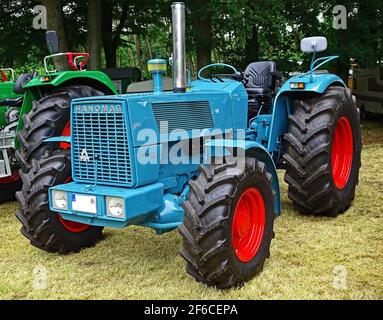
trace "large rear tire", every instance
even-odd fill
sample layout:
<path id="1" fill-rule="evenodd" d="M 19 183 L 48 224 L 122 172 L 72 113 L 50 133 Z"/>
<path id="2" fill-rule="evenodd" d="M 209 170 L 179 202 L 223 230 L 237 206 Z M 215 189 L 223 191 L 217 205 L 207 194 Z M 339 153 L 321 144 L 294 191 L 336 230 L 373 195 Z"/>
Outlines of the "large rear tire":
<path id="1" fill-rule="evenodd" d="M 22 225 L 21 232 L 24 236 L 28 238 L 33 246 L 45 251 L 63 253 L 77 252 L 84 248 L 94 246 L 102 237 L 102 232 L 103 228 L 80 224 L 64 220 L 58 213 L 50 211 L 48 193 L 48 189 L 53 186 L 66 183 L 70 180 L 71 172 L 70 150 L 61 150 L 53 152 L 49 157 L 34 161 L 29 174 L 22 174 L 23 184 L 23 189 L 15 195 L 21 206 L 16 215 Z"/>
<path id="2" fill-rule="evenodd" d="M 354 198 L 359 176 L 359 171 L 361 164 L 361 152 L 362 148 L 360 122 L 360 113 L 355 100 L 349 89 L 342 87 L 329 87 L 323 95 L 303 96 L 294 100 L 294 112 L 289 118 L 289 130 L 285 137 L 287 148 L 284 158 L 286 165 L 285 181 L 289 184 L 288 196 L 294 203 L 299 211 L 305 214 L 335 216 L 346 211 Z"/>
<path id="3" fill-rule="evenodd" d="M 17 133 L 17 138 L 20 143 L 20 148 L 16 151 L 16 156 L 20 164 L 22 172 L 27 173 L 32 166 L 32 160 L 39 160 L 47 153 L 60 149 L 60 143 L 44 143 L 43 141 L 49 138 L 60 136 L 65 132 L 70 122 L 70 109 L 71 101 L 76 98 L 105 95 L 101 92 L 88 86 L 82 85 L 75 85 L 57 89 L 49 95 L 34 103 L 31 111 L 27 114 L 23 115 L 23 121 L 24 125 L 22 130 Z"/>
<path id="4" fill-rule="evenodd" d="M 228 164 L 205 166 L 201 166 L 200 173 L 196 180 L 190 181 L 190 193 L 187 201 L 183 203 L 185 214 L 184 224 L 180 226 L 179 231 L 183 238 L 183 246 L 181 250 L 181 255 L 187 262 L 186 271 L 198 281 L 221 289 L 225 289 L 241 285 L 249 280 L 262 271 L 265 261 L 269 257 L 271 240 L 274 236 L 273 228 L 275 216 L 274 207 L 274 194 L 272 188 L 272 175 L 266 171 L 265 164 L 252 158 L 247 158 L 245 170 L 235 164 Z"/>

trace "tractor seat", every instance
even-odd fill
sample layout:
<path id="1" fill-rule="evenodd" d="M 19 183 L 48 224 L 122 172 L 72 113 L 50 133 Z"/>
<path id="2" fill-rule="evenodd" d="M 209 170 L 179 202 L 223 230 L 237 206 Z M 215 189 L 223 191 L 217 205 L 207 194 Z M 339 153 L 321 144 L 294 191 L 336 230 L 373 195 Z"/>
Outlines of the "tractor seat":
<path id="1" fill-rule="evenodd" d="M 276 71 L 276 65 L 274 61 L 260 61 L 249 64 L 244 73 L 244 77 L 246 81 L 245 87 L 249 94 L 253 96 L 255 95 L 264 96 L 271 96 L 275 90 L 276 86 L 276 80 L 281 78 L 281 74 Z"/>
<path id="2" fill-rule="evenodd" d="M 262 113 L 270 112 L 272 105 L 273 98 L 276 88 L 276 80 L 281 79 L 282 75 L 277 71 L 275 62 L 271 61 L 261 61 L 252 63 L 247 67 L 244 73 L 245 87 L 248 94 L 248 116 L 250 120 Z"/>

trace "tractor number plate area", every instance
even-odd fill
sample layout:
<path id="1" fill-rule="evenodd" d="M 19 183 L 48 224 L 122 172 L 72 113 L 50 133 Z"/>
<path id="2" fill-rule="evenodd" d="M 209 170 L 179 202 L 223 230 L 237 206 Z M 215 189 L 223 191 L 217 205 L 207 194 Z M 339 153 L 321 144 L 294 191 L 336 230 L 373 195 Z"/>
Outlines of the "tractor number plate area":
<path id="1" fill-rule="evenodd" d="M 97 212 L 97 201 L 96 196 L 81 195 L 77 194 L 73 194 L 72 197 L 72 208 L 74 211 L 88 213 L 96 214 Z"/>

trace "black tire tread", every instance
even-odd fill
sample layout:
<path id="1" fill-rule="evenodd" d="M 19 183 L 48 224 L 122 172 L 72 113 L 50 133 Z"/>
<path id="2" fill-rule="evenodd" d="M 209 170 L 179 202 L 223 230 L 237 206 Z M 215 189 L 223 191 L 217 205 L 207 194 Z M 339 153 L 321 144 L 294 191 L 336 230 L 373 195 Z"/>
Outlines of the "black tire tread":
<path id="1" fill-rule="evenodd" d="M 103 93 L 88 86 L 82 85 L 74 85 L 60 88 L 48 95 L 38 101 L 34 101 L 30 112 L 23 115 L 24 128 L 17 133 L 17 138 L 20 144 L 20 148 L 16 152 L 16 156 L 20 164 L 22 171 L 26 174 L 31 168 L 33 159 L 39 159 L 47 152 L 53 152 L 53 144 L 45 144 L 44 140 L 60 135 L 63 128 L 70 119 L 70 105 L 72 100 L 76 98 L 104 95 Z"/>
<path id="2" fill-rule="evenodd" d="M 226 163 L 221 165 L 201 166 L 199 175 L 196 179 L 189 182 L 190 187 L 190 193 L 187 201 L 182 204 L 185 212 L 184 224 L 180 226 L 179 231 L 183 239 L 183 244 L 180 254 L 187 261 L 186 271 L 199 282 L 222 289 L 226 289 L 235 286 L 240 286 L 262 270 L 264 261 L 252 274 L 249 278 L 240 277 L 233 269 L 226 254 L 229 249 L 228 239 L 222 238 L 222 230 L 228 227 L 230 216 L 230 207 L 234 199 L 238 182 L 246 179 L 249 171 L 265 176 L 266 182 L 265 188 L 272 190 L 271 182 L 272 177 L 266 170 L 264 163 L 253 158 L 248 158 L 246 162 L 246 168 L 245 172 L 237 167 L 236 163 Z M 226 186 L 225 190 L 231 190 L 220 195 L 221 186 Z"/>
<path id="3" fill-rule="evenodd" d="M 73 252 L 77 252 L 84 248 L 92 246 L 102 238 L 102 228 L 96 227 L 90 227 L 87 232 L 88 237 L 73 243 L 67 242 L 62 235 L 64 229 L 57 221 L 57 217 L 58 213 L 51 212 L 49 208 L 48 189 L 56 185 L 58 177 L 64 173 L 66 166 L 70 165 L 70 151 L 55 151 L 48 157 L 37 161 L 33 161 L 33 166 L 28 174 L 22 174 L 23 184 L 22 190 L 17 193 L 16 197 L 20 204 L 20 208 L 15 215 L 22 225 L 21 232 L 30 242 L 34 246 L 42 250 L 49 252 L 57 252 L 63 254 Z M 79 233 L 77 237 L 82 237 Z"/>
<path id="4" fill-rule="evenodd" d="M 289 130 L 285 137 L 287 148 L 284 158 L 286 165 L 285 181 L 289 185 L 288 196 L 302 213 L 306 214 L 335 216 L 345 211 L 350 204 L 339 198 L 334 191 L 333 184 L 328 182 L 332 179 L 330 164 L 327 159 L 331 156 L 331 134 L 334 127 L 338 110 L 342 104 L 352 108 L 359 114 L 358 108 L 350 90 L 342 87 L 330 87 L 323 95 L 306 95 L 293 100 L 294 114 L 289 116 Z M 358 115 L 358 127 L 360 128 L 360 121 Z M 361 148 L 355 151 L 361 153 Z M 317 166 L 318 162 L 323 164 Z M 355 132 L 360 136 L 360 132 Z"/>

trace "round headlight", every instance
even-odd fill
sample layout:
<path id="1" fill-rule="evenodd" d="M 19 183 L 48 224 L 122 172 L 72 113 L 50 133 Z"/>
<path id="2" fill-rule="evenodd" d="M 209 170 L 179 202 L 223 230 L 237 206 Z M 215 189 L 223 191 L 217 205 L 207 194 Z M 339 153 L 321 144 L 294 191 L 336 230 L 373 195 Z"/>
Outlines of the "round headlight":
<path id="1" fill-rule="evenodd" d="M 54 191 L 53 193 L 53 197 L 54 207 L 58 209 L 67 209 L 67 193 L 63 191 Z"/>
<path id="2" fill-rule="evenodd" d="M 115 217 L 119 217 L 123 216 L 124 212 L 124 206 L 123 199 L 119 198 L 110 198 L 108 203 L 108 207 L 110 215 Z"/>

